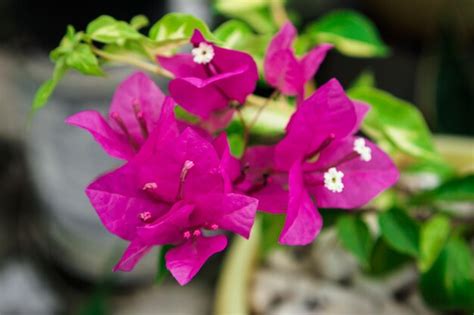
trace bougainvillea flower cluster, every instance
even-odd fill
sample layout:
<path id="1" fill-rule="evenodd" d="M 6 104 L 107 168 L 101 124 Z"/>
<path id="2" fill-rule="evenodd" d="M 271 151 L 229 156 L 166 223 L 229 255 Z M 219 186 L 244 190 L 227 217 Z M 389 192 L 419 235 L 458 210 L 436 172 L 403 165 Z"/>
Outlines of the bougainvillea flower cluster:
<path id="1" fill-rule="evenodd" d="M 388 156 L 368 140 L 354 135 L 368 109 L 366 105 L 350 100 L 337 80 L 333 79 L 320 87 L 314 94 L 303 102 L 291 118 L 286 129 L 286 135 L 279 143 L 273 146 L 250 148 L 243 159 L 249 176 L 240 186 L 241 190 L 261 200 L 259 209 L 273 213 L 286 213 L 286 221 L 280 237 L 280 243 L 290 245 L 305 245 L 314 240 L 322 226 L 322 220 L 316 207 L 348 209 L 361 207 L 381 192 L 395 183 L 398 178 L 398 171 Z"/>
<path id="2" fill-rule="evenodd" d="M 191 39 L 191 53 L 178 53 L 171 57 L 157 56 L 157 63 L 175 75 L 169 84 L 167 97 L 144 73 L 135 73 L 120 84 L 113 98 L 108 118 L 95 111 L 84 111 L 70 117 L 65 122 L 87 130 L 109 155 L 126 161 L 123 165 L 97 178 L 85 190 L 105 229 L 130 243 L 114 270 L 129 271 L 155 246 L 172 245 L 165 255 L 166 267 L 181 285 L 188 283 L 210 257 L 226 248 L 229 233 L 249 238 L 258 211 L 287 215 L 279 242 L 286 245 L 306 245 L 316 238 L 323 224 L 318 208 L 354 209 L 363 206 L 397 181 L 398 171 L 388 156 L 374 144 L 357 133 L 369 106 L 350 100 L 337 80 L 330 80 L 305 99 L 304 86 L 313 77 L 331 46 L 323 43 L 298 60 L 290 46 L 297 35 L 295 28 L 287 22 L 271 41 L 265 58 L 264 75 L 266 82 L 284 95 L 297 97 L 297 105 L 281 140 L 273 145 L 257 144 L 245 147 L 241 159 L 232 156 L 224 129 L 232 119 L 235 112 L 245 106 L 246 98 L 255 91 L 258 78 L 257 67 L 251 56 L 243 52 L 222 48 L 206 40 L 197 29 Z M 199 118 L 198 124 L 179 121 L 175 116 L 176 103 Z"/>
<path id="3" fill-rule="evenodd" d="M 177 54 L 171 57 L 158 56 L 158 63 L 166 69 L 173 73 L 176 78 L 170 82 L 169 87 L 170 94 L 176 102 L 189 112 L 199 116 L 210 131 L 222 129 L 230 122 L 234 112 L 233 106 L 228 106 L 233 103 L 244 104 L 246 97 L 254 91 L 258 77 L 256 64 L 250 55 L 239 51 L 221 48 L 205 40 L 202 34 L 196 29 L 191 39 L 191 43 L 194 47 L 190 53 Z"/>
<path id="4" fill-rule="evenodd" d="M 292 45 L 297 35 L 297 31 L 291 22 L 287 22 L 271 41 L 268 48 L 264 62 L 264 73 L 266 82 L 270 85 L 278 89 L 283 95 L 297 95 L 299 103 L 304 98 L 304 86 L 309 80 L 313 78 L 327 54 L 327 53 L 333 46 L 329 44 L 322 44 L 314 48 L 300 58 L 296 56 Z"/>

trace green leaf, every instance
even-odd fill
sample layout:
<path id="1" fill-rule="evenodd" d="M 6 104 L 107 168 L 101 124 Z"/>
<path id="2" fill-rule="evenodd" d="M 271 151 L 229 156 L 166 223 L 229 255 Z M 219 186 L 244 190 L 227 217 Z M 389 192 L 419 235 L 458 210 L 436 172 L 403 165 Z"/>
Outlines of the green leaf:
<path id="1" fill-rule="evenodd" d="M 52 94 L 58 83 L 61 79 L 65 73 L 67 69 L 63 59 L 58 59 L 55 66 L 53 73 L 52 78 L 47 80 L 40 86 L 35 95 L 32 105 L 32 110 L 35 111 L 41 108 L 45 105 Z"/>
<path id="2" fill-rule="evenodd" d="M 251 28 L 246 24 L 240 21 L 236 20 L 229 20 L 218 27 L 214 31 L 214 35 L 222 42 L 222 46 L 227 48 L 236 49 L 241 49 L 246 46 L 246 42 L 251 38 L 252 38 L 254 34 Z"/>
<path id="3" fill-rule="evenodd" d="M 149 59 L 150 57 L 142 42 L 138 41 L 126 41 L 124 45 L 111 44 L 107 44 L 101 49 L 112 54 L 124 56 L 130 55 L 131 56 L 135 56 L 139 58 L 144 58 Z"/>
<path id="4" fill-rule="evenodd" d="M 440 253 L 444 246 L 449 236 L 450 232 L 450 223 L 447 217 L 440 215 L 436 215 L 428 221 L 424 223 L 421 229 L 420 244 L 420 257 L 418 261 L 418 265 L 421 271 L 424 272 L 428 270 L 432 265 Z"/>
<path id="5" fill-rule="evenodd" d="M 130 26 L 136 30 L 138 30 L 145 27 L 149 25 L 149 21 L 147 17 L 143 15 L 136 15 L 138 16 L 134 16 L 130 22 Z"/>
<path id="6" fill-rule="evenodd" d="M 474 174 L 473 174 L 451 179 L 438 187 L 430 191 L 426 191 L 412 197 L 410 203 L 414 205 L 424 205 L 428 204 L 432 206 L 436 206 L 444 210 L 449 211 L 450 204 L 457 203 L 468 203 L 474 201 Z"/>
<path id="7" fill-rule="evenodd" d="M 346 215 L 339 219 L 336 226 L 339 238 L 346 249 L 353 253 L 364 267 L 368 267 L 371 252 L 374 242 L 367 225 L 360 217 Z"/>
<path id="8" fill-rule="evenodd" d="M 308 52 L 312 47 L 312 41 L 311 37 L 307 34 L 303 34 L 299 36 L 298 36 L 294 42 L 293 46 L 295 51 L 296 56 L 301 56 Z"/>
<path id="9" fill-rule="evenodd" d="M 346 55 L 354 57 L 367 57 L 386 56 L 389 51 L 388 47 L 383 43 L 375 26 L 368 18 L 354 11 L 348 10 L 341 10 L 330 13 L 319 20 L 309 25 L 305 32 L 311 35 L 313 39 L 316 43 L 330 43 L 334 45 L 337 50 Z"/>
<path id="10" fill-rule="evenodd" d="M 360 87 L 375 87 L 375 77 L 373 72 L 368 70 L 365 70 L 358 76 L 352 84 L 351 87 L 352 89 Z"/>
<path id="11" fill-rule="evenodd" d="M 340 217 L 348 215 L 346 210 L 337 209 L 333 208 L 319 208 L 318 210 L 320 213 L 323 219 L 324 224 L 324 228 L 328 228 L 336 225 Z"/>
<path id="12" fill-rule="evenodd" d="M 236 0 L 217 0 L 215 3 L 215 9 L 219 12 L 227 16 L 240 19 L 252 27 L 256 31 L 261 34 L 273 34 L 277 29 L 274 23 L 272 15 L 269 8 L 270 0 L 234 1 Z"/>
<path id="13" fill-rule="evenodd" d="M 192 114 L 187 111 L 182 107 L 178 105 L 177 104 L 174 109 L 175 116 L 181 120 L 183 120 L 192 124 L 196 124 L 198 123 L 200 118 L 199 117 Z"/>
<path id="14" fill-rule="evenodd" d="M 349 90 L 350 97 L 359 100 L 363 101 L 371 105 L 371 109 L 367 115 L 362 126 L 362 130 L 378 141 L 388 141 L 401 151 L 414 157 L 419 158 L 435 160 L 439 160 L 440 158 L 434 147 L 430 132 L 423 117 L 417 108 L 413 105 L 407 102 L 397 98 L 386 92 L 370 87 L 364 86 Z"/>
<path id="15" fill-rule="evenodd" d="M 410 174 L 432 174 L 438 177 L 440 183 L 447 180 L 452 178 L 456 173 L 456 171 L 454 167 L 443 160 L 435 161 L 437 160 L 422 160 L 408 166 L 404 171 Z"/>
<path id="16" fill-rule="evenodd" d="M 99 65 L 98 61 L 96 57 L 92 51 L 89 45 L 85 44 L 80 44 L 75 47 L 76 48 L 65 56 L 65 62 L 67 67 L 72 68 L 78 71 L 83 74 L 88 75 L 92 75 L 99 76 L 104 75 L 104 73 Z"/>
<path id="17" fill-rule="evenodd" d="M 424 298 L 428 303 L 437 308 L 445 310 L 455 310 L 474 311 L 474 267 L 472 253 L 467 243 L 463 240 L 459 238 L 451 238 L 448 242 L 431 268 L 428 272 L 422 274 L 420 284 L 421 291 Z"/>
<path id="18" fill-rule="evenodd" d="M 260 73 L 263 73 L 263 62 L 267 47 L 271 39 L 271 35 L 256 35 L 248 25 L 238 20 L 231 20 L 220 25 L 214 32 L 216 36 L 222 43 L 223 47 L 234 49 L 243 51 L 251 55 L 257 64 Z"/>
<path id="19" fill-rule="evenodd" d="M 224 14 L 235 14 L 241 12 L 250 11 L 262 8 L 269 5 L 270 0 L 258 0 L 246 1 L 224 0 L 216 0 L 215 3 L 215 9 Z"/>
<path id="20" fill-rule="evenodd" d="M 229 134 L 228 137 L 229 144 L 232 155 L 239 158 L 242 157 L 244 150 L 245 142 L 243 137 L 242 134 L 239 134 L 235 133 L 233 134 Z"/>
<path id="21" fill-rule="evenodd" d="M 271 250 L 280 246 L 278 242 L 279 237 L 284 225 L 285 219 L 285 215 L 279 215 L 271 214 L 263 212 L 259 212 L 258 215 L 261 219 L 261 227 L 262 232 L 261 239 L 261 252 L 263 256 L 269 253 Z"/>
<path id="22" fill-rule="evenodd" d="M 172 246 L 168 245 L 164 245 L 159 249 L 158 258 L 157 272 L 155 278 L 155 283 L 159 285 L 163 282 L 165 278 L 169 275 L 169 271 L 166 267 L 166 263 L 165 256 L 168 251 L 168 250 L 172 248 Z"/>
<path id="23" fill-rule="evenodd" d="M 453 179 L 443 184 L 434 190 L 431 194 L 433 199 L 439 201 L 474 202 L 474 174 L 470 174 L 459 178 Z"/>
<path id="24" fill-rule="evenodd" d="M 110 44 L 114 43 L 119 45 L 123 45 L 127 40 L 139 40 L 145 37 L 141 34 L 134 28 L 127 23 L 123 21 L 119 21 L 110 16 L 102 15 L 88 24 L 86 31 L 86 34 L 92 39 L 101 43 Z"/>
<path id="25" fill-rule="evenodd" d="M 67 30 L 65 35 L 62 39 L 58 47 L 51 51 L 50 56 L 51 60 L 55 62 L 61 57 L 70 53 L 74 50 L 77 45 L 81 40 L 83 36 L 82 32 L 77 33 L 72 25 L 68 25 Z"/>
<path id="26" fill-rule="evenodd" d="M 170 13 L 167 14 L 154 24 L 150 30 L 149 36 L 152 40 L 160 42 L 162 41 L 179 40 L 186 40 L 191 37 L 195 29 L 199 29 L 205 38 L 211 41 L 215 40 L 214 35 L 210 31 L 207 25 L 201 20 L 191 15 L 182 13 Z"/>
<path id="27" fill-rule="evenodd" d="M 389 246 L 381 236 L 375 242 L 370 258 L 370 264 L 369 273 L 375 276 L 382 276 L 394 271 L 409 261 L 410 257 L 397 251 L 396 251 Z"/>
<path id="28" fill-rule="evenodd" d="M 416 222 L 403 211 L 397 208 L 394 208 L 390 210 L 380 213 L 378 217 L 382 235 L 389 245 L 390 245 L 395 249 L 401 252 L 417 257 L 419 254 L 419 228 Z"/>

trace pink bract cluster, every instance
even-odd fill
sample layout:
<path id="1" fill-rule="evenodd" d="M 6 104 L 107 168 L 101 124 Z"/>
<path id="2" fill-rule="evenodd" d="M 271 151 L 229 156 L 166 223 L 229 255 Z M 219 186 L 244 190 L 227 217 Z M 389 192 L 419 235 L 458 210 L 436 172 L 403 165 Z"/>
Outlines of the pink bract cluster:
<path id="1" fill-rule="evenodd" d="M 95 111 L 84 111 L 67 118 L 67 123 L 87 130 L 110 156 L 124 160 L 124 165 L 99 177 L 87 187 L 86 193 L 105 227 L 112 233 L 130 243 L 114 270 L 130 271 L 154 245 L 172 245 L 165 255 L 166 267 L 182 286 L 191 280 L 210 256 L 226 248 L 228 231 L 248 238 L 258 210 L 287 216 L 279 241 L 288 245 L 306 245 L 316 238 L 323 224 L 318 208 L 355 209 L 365 204 L 397 181 L 398 171 L 388 156 L 374 144 L 356 134 L 369 106 L 350 100 L 337 80 L 333 79 L 318 88 L 316 92 L 304 100 L 304 84 L 314 76 L 331 45 L 320 45 L 298 60 L 291 47 L 297 30 L 288 22 L 270 42 L 264 64 L 265 81 L 285 95 L 297 97 L 297 107 L 286 128 L 286 134 L 278 144 L 249 146 L 240 160 L 232 156 L 224 129 L 230 122 L 237 107 L 243 105 L 248 95 L 254 92 L 258 78 L 257 67 L 251 56 L 243 52 L 221 48 L 208 41 L 196 30 L 191 40 L 193 51 L 168 57 L 157 57 L 158 63 L 174 75 L 169 85 L 170 96 L 166 96 L 144 73 L 135 73 L 121 83 L 115 94 L 107 118 Z M 198 125 L 178 120 L 174 115 L 175 102 L 200 119 Z"/>

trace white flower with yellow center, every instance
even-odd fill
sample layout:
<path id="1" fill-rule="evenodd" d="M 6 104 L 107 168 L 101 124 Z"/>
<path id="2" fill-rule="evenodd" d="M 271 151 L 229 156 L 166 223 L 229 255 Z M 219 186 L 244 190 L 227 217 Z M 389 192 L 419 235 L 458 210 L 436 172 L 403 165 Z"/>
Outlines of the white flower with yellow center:
<path id="1" fill-rule="evenodd" d="M 331 167 L 328 171 L 324 173 L 324 186 L 329 190 L 332 192 L 336 192 L 338 193 L 342 192 L 344 188 L 344 183 L 343 185 L 342 178 L 344 177 L 344 173 L 340 171 L 338 171 L 335 167 Z"/>
<path id="2" fill-rule="evenodd" d="M 201 42 L 198 47 L 192 49 L 191 53 L 192 53 L 193 57 L 193 61 L 198 64 L 206 64 L 212 61 L 213 58 L 215 54 L 212 45 L 210 45 L 204 42 Z"/>
<path id="3" fill-rule="evenodd" d="M 357 138 L 354 142 L 354 151 L 358 153 L 360 156 L 361 160 L 366 162 L 370 161 L 372 157 L 371 154 L 371 148 L 366 145 L 365 140 L 364 138 Z"/>

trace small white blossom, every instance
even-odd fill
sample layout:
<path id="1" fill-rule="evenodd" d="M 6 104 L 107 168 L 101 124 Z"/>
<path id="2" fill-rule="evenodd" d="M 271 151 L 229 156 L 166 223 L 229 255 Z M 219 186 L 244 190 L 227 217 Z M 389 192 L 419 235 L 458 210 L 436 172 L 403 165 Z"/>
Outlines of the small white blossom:
<path id="1" fill-rule="evenodd" d="M 344 183 L 343 185 L 342 179 L 344 176 L 343 172 L 339 171 L 334 167 L 333 167 L 328 170 L 328 171 L 324 173 L 324 186 L 329 190 L 332 192 L 336 192 L 338 193 L 342 192 L 344 188 Z"/>
<path id="2" fill-rule="evenodd" d="M 192 53 L 194 62 L 200 64 L 206 64 L 212 61 L 213 58 L 215 54 L 212 45 L 210 45 L 204 42 L 201 42 L 198 47 L 192 49 L 191 53 Z"/>
<path id="3" fill-rule="evenodd" d="M 354 142 L 354 151 L 358 153 L 363 161 L 367 162 L 371 160 L 372 157 L 371 152 L 371 148 L 367 146 L 366 147 L 365 139 L 363 138 L 357 138 Z"/>

